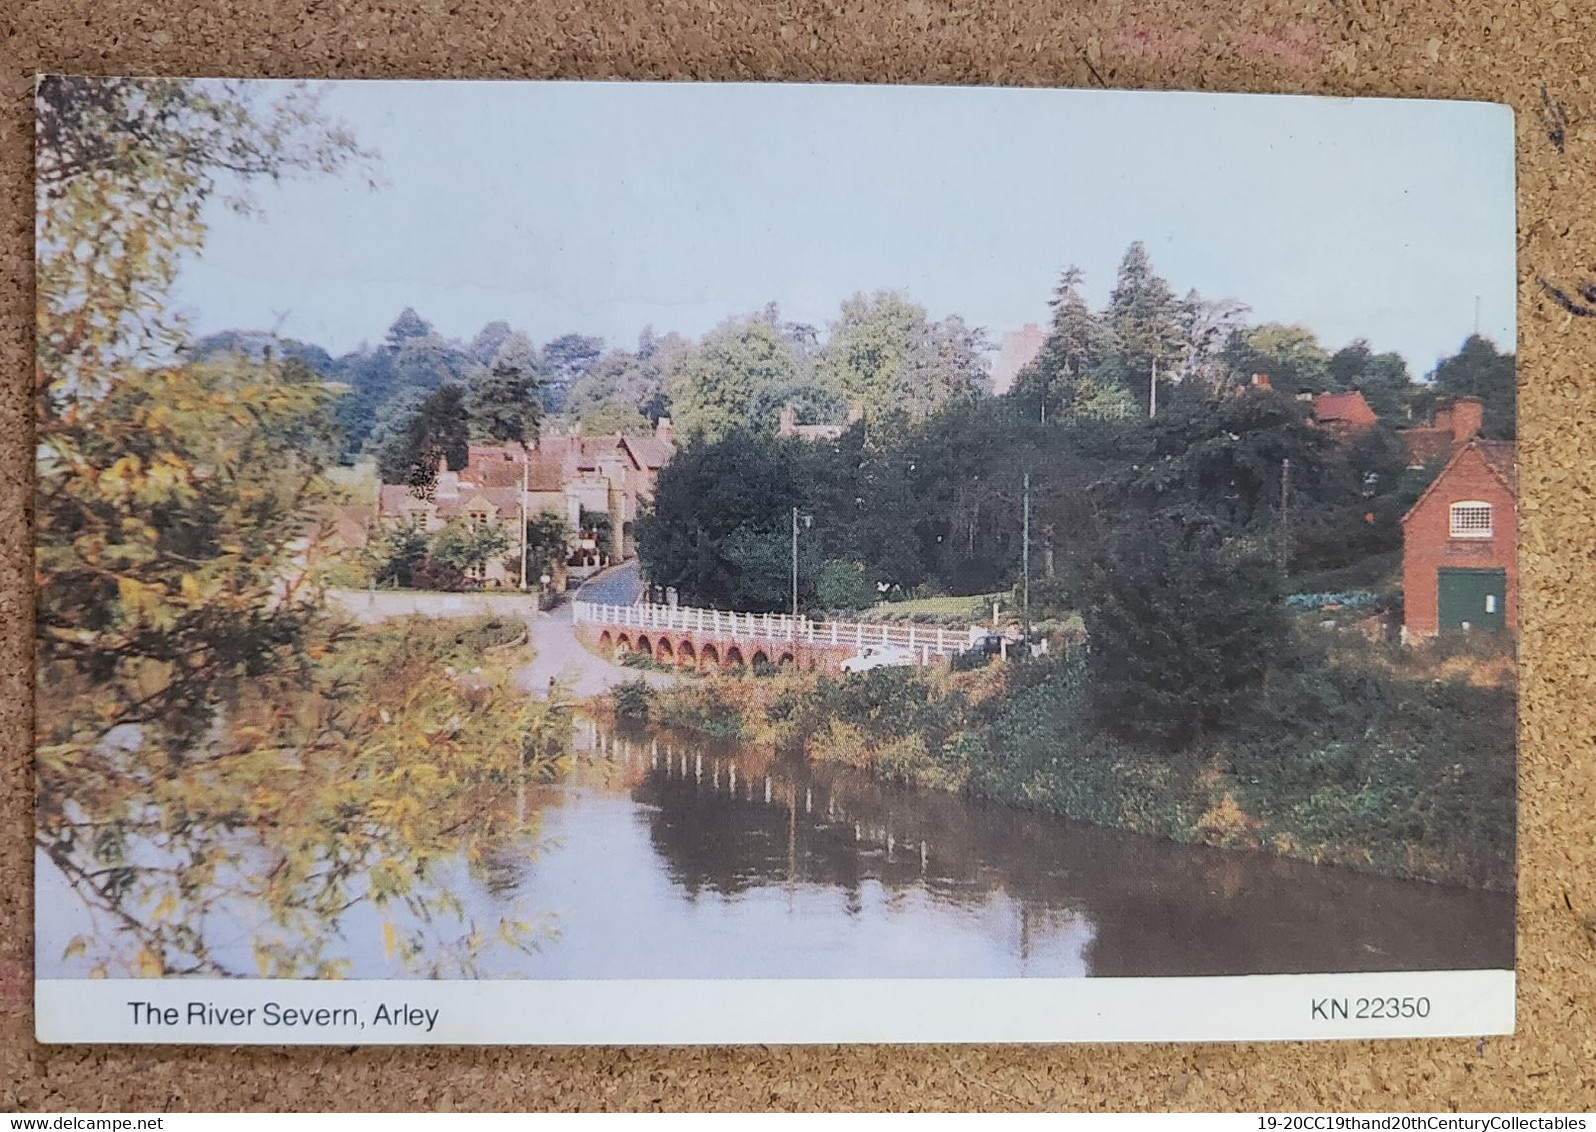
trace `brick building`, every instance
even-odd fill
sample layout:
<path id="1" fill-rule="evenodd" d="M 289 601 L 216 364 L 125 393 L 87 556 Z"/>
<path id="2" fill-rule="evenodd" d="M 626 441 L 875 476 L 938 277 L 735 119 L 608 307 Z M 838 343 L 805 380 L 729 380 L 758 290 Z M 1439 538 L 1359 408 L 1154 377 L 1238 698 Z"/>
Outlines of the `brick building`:
<path id="1" fill-rule="evenodd" d="M 1360 391 L 1322 393 L 1311 396 L 1312 420 L 1318 425 L 1345 437 L 1367 431 L 1377 423 L 1377 417 Z"/>
<path id="2" fill-rule="evenodd" d="M 1443 402 L 1435 409 L 1431 424 L 1400 429 L 1397 433 L 1407 447 L 1409 468 L 1416 469 L 1445 462 L 1460 448 L 1476 437 L 1483 427 L 1483 403 L 1477 398 L 1464 396 Z"/>
<path id="3" fill-rule="evenodd" d="M 1518 624 L 1518 586 L 1516 502 L 1517 486 L 1516 447 L 1510 442 L 1473 438 L 1462 444 L 1403 519 L 1404 639 L 1430 636 L 1449 629 L 1517 630 Z"/>
<path id="4" fill-rule="evenodd" d="M 609 545 L 599 547 L 588 541 L 589 557 L 571 564 L 573 575 L 596 569 L 605 560 L 634 556 L 633 525 L 653 493 L 657 474 L 675 450 L 670 420 L 662 417 L 653 435 L 616 434 L 585 436 L 578 430 L 542 436 L 529 450 L 517 445 L 471 445 L 466 466 L 455 472 L 442 463 L 429 491 L 420 493 L 405 485 L 378 485 L 377 520 L 384 523 L 402 523 L 433 533 L 455 519 L 504 527 L 512 547 L 520 546 L 520 524 L 541 513 L 559 516 L 575 537 L 596 513 L 609 516 Z M 514 553 L 486 564 L 475 576 L 480 583 L 495 586 L 514 584 L 519 567 Z"/>

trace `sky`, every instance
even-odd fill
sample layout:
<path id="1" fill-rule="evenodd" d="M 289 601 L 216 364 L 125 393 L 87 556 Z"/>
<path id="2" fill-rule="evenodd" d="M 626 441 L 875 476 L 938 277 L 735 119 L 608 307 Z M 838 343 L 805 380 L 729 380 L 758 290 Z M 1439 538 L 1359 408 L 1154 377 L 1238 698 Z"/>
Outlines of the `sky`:
<path id="1" fill-rule="evenodd" d="M 853 292 L 901 288 L 938 318 L 956 312 L 994 336 L 1045 319 L 1060 269 L 1079 264 L 1092 305 L 1105 303 L 1125 247 L 1138 238 L 1175 290 L 1248 303 L 1252 320 L 1305 324 L 1333 351 L 1357 337 L 1403 354 L 1418 377 L 1478 327 L 1506 350 L 1516 335 L 1512 112 L 1486 103 L 1013 89 L 722 84 L 347 82 L 330 84 L 324 107 L 378 155 L 379 188 L 354 175 L 259 185 L 252 217 L 209 206 L 210 239 L 182 268 L 174 297 L 199 331 L 272 328 L 340 353 L 380 338 L 397 313 L 410 305 L 448 337 L 465 337 L 501 318 L 540 341 L 577 331 L 630 347 L 644 326 L 696 336 L 726 318 L 778 302 L 784 318 L 824 327 Z"/>

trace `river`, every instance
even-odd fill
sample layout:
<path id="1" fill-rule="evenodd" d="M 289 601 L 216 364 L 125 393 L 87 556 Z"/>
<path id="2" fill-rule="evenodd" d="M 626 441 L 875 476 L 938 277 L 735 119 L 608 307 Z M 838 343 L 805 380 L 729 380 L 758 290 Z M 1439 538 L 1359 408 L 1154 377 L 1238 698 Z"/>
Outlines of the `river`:
<path id="1" fill-rule="evenodd" d="M 787 763 L 761 753 L 606 733 L 579 719 L 570 770 L 554 785 L 521 787 L 515 799 L 530 831 L 468 867 L 463 860 L 433 878 L 462 900 L 467 919 L 481 929 L 518 917 L 536 926 L 535 948 L 482 948 L 469 973 L 487 977 L 578 978 L 1172 976 L 1512 967 L 1513 896 L 1379 877 L 1252 853 L 1184 846 L 934 792 L 887 786 L 848 768 Z M 353 978 L 451 972 L 423 963 L 406 970 L 382 947 L 384 912 L 360 904 L 341 919 L 331 951 L 349 956 Z M 41 974 L 80 975 L 54 939 L 40 938 Z M 236 968 L 247 969 L 247 930 L 211 942 Z M 48 936 L 76 929 L 58 920 Z"/>

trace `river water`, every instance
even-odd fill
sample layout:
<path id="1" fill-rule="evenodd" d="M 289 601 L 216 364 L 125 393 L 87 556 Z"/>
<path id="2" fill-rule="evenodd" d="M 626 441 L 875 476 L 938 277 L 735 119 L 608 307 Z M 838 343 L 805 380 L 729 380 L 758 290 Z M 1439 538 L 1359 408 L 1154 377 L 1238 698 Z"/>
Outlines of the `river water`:
<path id="1" fill-rule="evenodd" d="M 1184 846 L 934 792 L 887 786 L 848 768 L 789 763 L 761 753 L 602 733 L 591 721 L 577 721 L 574 763 L 559 783 L 516 791 L 528 834 L 499 845 L 488 859 L 443 870 L 433 877 L 462 900 L 468 922 L 487 931 L 504 919 L 525 919 L 537 929 L 534 948 L 485 947 L 467 973 L 488 977 L 573 978 L 1172 976 L 1512 967 L 1512 896 L 1378 877 L 1253 853 Z M 426 965 L 405 967 L 383 948 L 383 918 L 395 914 L 361 905 L 342 918 L 330 951 L 348 956 L 356 979 L 456 973 Z M 72 917 L 41 917 L 38 958 L 42 975 L 79 976 L 82 962 L 61 958 Z M 219 957 L 248 971 L 250 931 L 241 918 L 235 931 L 211 940 Z M 43 870 L 41 900 L 54 888 Z"/>
<path id="2" fill-rule="evenodd" d="M 857 772 L 652 739 L 611 737 L 582 722 L 575 767 L 563 784 L 535 792 L 544 836 L 536 857 L 504 892 L 553 915 L 553 933 L 532 955 L 515 955 L 499 973 L 562 978 L 1165 976 L 1512 967 L 1513 897 L 1373 876 L 1250 853 L 1178 845 L 937 793 L 884 786 Z"/>

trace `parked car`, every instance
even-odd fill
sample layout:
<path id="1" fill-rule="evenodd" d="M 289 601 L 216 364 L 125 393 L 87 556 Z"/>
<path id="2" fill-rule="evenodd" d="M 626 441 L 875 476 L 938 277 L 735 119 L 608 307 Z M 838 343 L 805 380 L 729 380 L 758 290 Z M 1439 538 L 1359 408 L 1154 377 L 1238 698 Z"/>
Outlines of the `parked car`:
<path id="1" fill-rule="evenodd" d="M 911 666 L 916 665 L 916 657 L 913 651 L 906 647 L 888 644 L 878 644 L 863 647 L 859 652 L 843 661 L 840 666 L 843 672 L 855 673 L 886 667 Z"/>

